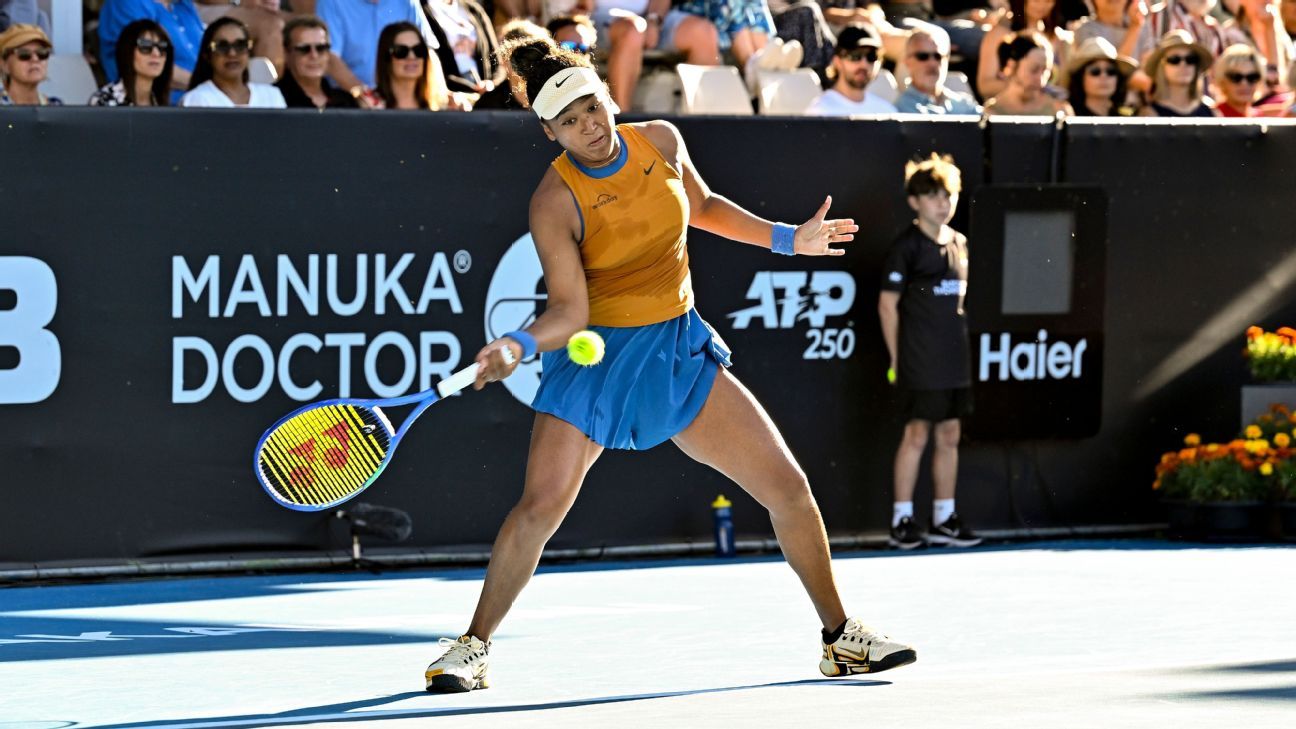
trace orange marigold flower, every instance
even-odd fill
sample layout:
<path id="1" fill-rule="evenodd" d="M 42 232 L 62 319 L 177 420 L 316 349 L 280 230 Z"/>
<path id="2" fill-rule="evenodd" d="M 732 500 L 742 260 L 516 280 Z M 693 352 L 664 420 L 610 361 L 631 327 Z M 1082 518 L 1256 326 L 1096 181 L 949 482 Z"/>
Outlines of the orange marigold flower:
<path id="1" fill-rule="evenodd" d="M 1185 445 L 1194 447 L 1200 445 L 1201 441 L 1200 435 L 1195 433 L 1190 433 L 1185 436 L 1184 441 Z"/>
<path id="2" fill-rule="evenodd" d="M 1271 406 L 1271 410 L 1275 413 L 1284 416 L 1288 416 L 1290 412 L 1289 408 L 1285 404 L 1279 403 L 1275 403 Z"/>
<path id="3" fill-rule="evenodd" d="M 1287 448 L 1290 444 L 1290 437 L 1285 433 L 1276 433 L 1273 440 L 1275 445 L 1281 448 Z"/>
<path id="4" fill-rule="evenodd" d="M 1191 462 L 1196 458 L 1197 452 L 1196 448 L 1187 448 L 1181 450 L 1178 455 L 1181 460 Z"/>
<path id="5" fill-rule="evenodd" d="M 1262 431 L 1260 427 L 1254 424 L 1247 426 L 1244 432 L 1247 439 L 1251 439 L 1253 440 L 1261 437 Z"/>
<path id="6" fill-rule="evenodd" d="M 1264 476 L 1268 476 L 1272 475 L 1274 470 L 1272 464 L 1268 462 L 1260 464 L 1259 469 L 1260 473 Z"/>
<path id="7" fill-rule="evenodd" d="M 1285 326 L 1278 328 L 1276 333 L 1280 336 L 1292 339 L 1296 339 L 1296 329 Z"/>
<path id="8" fill-rule="evenodd" d="M 1247 471 L 1254 471 L 1257 467 L 1257 463 L 1252 459 L 1246 457 L 1242 457 L 1239 462 L 1242 468 Z"/>
<path id="9" fill-rule="evenodd" d="M 1253 340 L 1257 338 L 1263 334 L 1263 330 L 1259 327 L 1254 325 L 1247 328 L 1246 333 L 1246 337 Z"/>
<path id="10" fill-rule="evenodd" d="M 1159 490 L 1161 486 L 1161 481 L 1158 479 L 1153 482 L 1152 487 L 1153 490 Z"/>

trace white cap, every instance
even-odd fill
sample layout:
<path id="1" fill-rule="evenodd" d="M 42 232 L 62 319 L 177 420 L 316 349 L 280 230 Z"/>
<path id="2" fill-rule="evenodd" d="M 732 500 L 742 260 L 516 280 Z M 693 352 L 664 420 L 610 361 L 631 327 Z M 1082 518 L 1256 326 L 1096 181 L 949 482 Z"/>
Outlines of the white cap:
<path id="1" fill-rule="evenodd" d="M 558 116 L 570 103 L 584 96 L 601 93 L 606 90 L 606 86 L 593 69 L 586 67 L 571 67 L 555 74 L 546 81 L 531 106 L 542 120 L 551 120 Z"/>

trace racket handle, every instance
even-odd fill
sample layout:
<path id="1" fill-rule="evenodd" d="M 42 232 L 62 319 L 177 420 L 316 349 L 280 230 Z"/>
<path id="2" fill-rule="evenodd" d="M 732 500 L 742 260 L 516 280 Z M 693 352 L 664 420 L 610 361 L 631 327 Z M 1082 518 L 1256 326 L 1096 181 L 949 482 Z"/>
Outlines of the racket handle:
<path id="1" fill-rule="evenodd" d="M 473 384 L 477 377 L 480 366 L 475 362 L 439 382 L 436 387 L 440 397 L 445 398 L 458 392 Z M 515 359 L 510 347 L 506 346 L 500 350 L 506 364 L 512 365 Z"/>

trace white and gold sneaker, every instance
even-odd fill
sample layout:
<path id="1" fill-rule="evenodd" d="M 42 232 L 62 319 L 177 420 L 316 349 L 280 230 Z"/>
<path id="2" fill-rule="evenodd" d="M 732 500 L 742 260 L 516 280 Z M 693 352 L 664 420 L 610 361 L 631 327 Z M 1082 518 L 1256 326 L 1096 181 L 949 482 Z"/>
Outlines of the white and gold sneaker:
<path id="1" fill-rule="evenodd" d="M 439 659 L 428 666 L 425 672 L 426 691 L 442 693 L 463 692 L 489 687 L 486 675 L 489 660 L 488 655 L 490 644 L 470 635 L 464 635 L 456 640 L 441 638 L 438 644 L 448 649 Z"/>
<path id="2" fill-rule="evenodd" d="M 916 651 L 912 647 L 892 640 L 888 637 L 864 625 L 856 618 L 849 618 L 846 623 L 843 633 L 835 642 L 823 645 L 823 657 L 820 663 L 820 670 L 825 676 L 836 677 L 867 673 L 876 673 L 916 662 Z"/>

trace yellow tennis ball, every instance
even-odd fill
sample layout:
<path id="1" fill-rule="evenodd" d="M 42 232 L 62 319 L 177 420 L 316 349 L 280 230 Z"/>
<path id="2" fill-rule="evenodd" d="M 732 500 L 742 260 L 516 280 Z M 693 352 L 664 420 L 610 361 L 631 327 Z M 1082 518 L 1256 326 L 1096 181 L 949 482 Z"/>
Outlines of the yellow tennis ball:
<path id="1" fill-rule="evenodd" d="M 587 330 L 581 330 L 572 335 L 567 344 L 568 355 L 572 362 L 582 366 L 590 366 L 598 364 L 603 359 L 605 347 L 603 339 L 597 333 Z"/>

